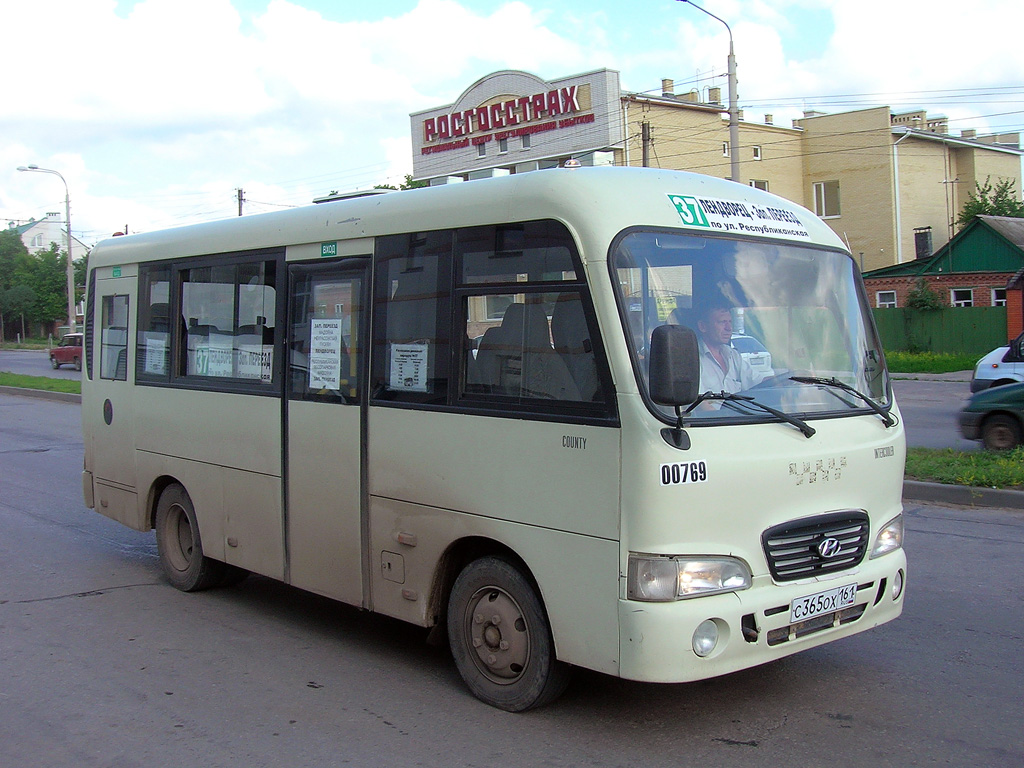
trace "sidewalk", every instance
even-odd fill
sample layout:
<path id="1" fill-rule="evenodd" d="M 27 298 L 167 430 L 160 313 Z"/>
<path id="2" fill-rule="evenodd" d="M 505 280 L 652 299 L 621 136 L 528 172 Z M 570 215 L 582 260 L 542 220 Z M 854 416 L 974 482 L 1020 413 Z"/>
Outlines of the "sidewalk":
<path id="1" fill-rule="evenodd" d="M 960 506 L 1009 509 L 1024 511 L 1024 491 L 1009 490 L 942 484 L 905 479 L 903 489 L 903 500 L 909 501 L 927 502 Z"/>
<path id="2" fill-rule="evenodd" d="M 903 380 L 940 381 L 970 383 L 974 371 L 970 370 L 964 371 L 934 374 L 932 373 L 910 373 L 890 372 L 890 376 L 894 379 Z"/>

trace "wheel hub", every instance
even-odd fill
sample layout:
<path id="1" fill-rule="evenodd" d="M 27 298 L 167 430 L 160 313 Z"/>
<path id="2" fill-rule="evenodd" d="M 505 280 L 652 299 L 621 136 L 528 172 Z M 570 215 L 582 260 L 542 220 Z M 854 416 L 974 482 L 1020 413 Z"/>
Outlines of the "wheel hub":
<path id="1" fill-rule="evenodd" d="M 473 658 L 481 672 L 494 683 L 509 684 L 518 679 L 525 669 L 530 653 L 530 637 L 523 613 L 516 601 L 505 591 L 492 587 L 479 590 L 469 602 L 468 610 L 471 620 L 468 624 L 469 637 L 474 653 Z"/>

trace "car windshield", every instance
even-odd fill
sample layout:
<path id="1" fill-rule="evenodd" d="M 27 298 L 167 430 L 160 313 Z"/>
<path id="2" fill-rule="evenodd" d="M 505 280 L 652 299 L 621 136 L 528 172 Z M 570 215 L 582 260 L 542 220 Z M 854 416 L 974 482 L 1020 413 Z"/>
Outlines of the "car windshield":
<path id="1" fill-rule="evenodd" d="M 866 402 L 849 390 L 861 393 L 883 407 L 889 406 L 889 389 L 880 346 L 870 320 L 853 261 L 844 253 L 806 246 L 693 236 L 671 231 L 632 231 L 618 239 L 610 258 L 625 329 L 643 390 L 648 386 L 647 350 L 654 327 L 665 324 L 685 325 L 696 331 L 701 362 L 700 391 L 740 393 L 785 414 L 806 417 L 868 409 Z M 737 401 L 717 400 L 703 402 L 687 417 L 692 420 L 769 420 L 773 416 Z M 667 417 L 675 413 L 672 408 L 652 405 Z"/>

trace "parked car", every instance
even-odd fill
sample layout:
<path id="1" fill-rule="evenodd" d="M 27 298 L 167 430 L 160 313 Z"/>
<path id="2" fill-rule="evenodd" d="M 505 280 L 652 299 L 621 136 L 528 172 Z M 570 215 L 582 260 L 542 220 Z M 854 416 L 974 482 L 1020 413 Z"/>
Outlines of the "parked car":
<path id="1" fill-rule="evenodd" d="M 733 334 L 731 338 L 731 346 L 737 350 L 743 358 L 748 361 L 755 374 L 759 375 L 762 380 L 774 375 L 771 355 L 761 342 L 754 337 L 742 334 Z"/>
<path id="2" fill-rule="evenodd" d="M 978 392 L 990 388 L 1018 382 L 1024 382 L 1024 334 L 1021 334 L 1008 345 L 999 347 L 988 353 L 977 362 L 970 386 L 971 392 Z"/>
<path id="3" fill-rule="evenodd" d="M 58 346 L 51 348 L 49 352 L 49 356 L 52 368 L 56 369 L 65 364 L 73 364 L 76 370 L 81 370 L 82 364 L 82 355 L 83 333 L 71 333 L 63 336 Z"/>
<path id="4" fill-rule="evenodd" d="M 1022 444 L 1022 435 L 1024 435 L 1024 382 L 1010 385 L 989 388 L 972 395 L 968 402 L 959 414 L 959 423 L 961 432 L 966 439 L 981 440 L 985 448 L 991 450 L 1010 450 Z"/>

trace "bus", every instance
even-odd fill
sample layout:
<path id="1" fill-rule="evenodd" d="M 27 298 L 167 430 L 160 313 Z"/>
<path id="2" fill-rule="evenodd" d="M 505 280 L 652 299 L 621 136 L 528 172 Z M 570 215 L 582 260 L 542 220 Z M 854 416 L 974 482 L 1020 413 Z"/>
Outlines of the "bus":
<path id="1" fill-rule="evenodd" d="M 576 666 L 636 681 L 685 683 L 748 668 L 872 628 L 901 615 L 906 572 L 901 495 L 905 453 L 903 427 L 858 269 L 850 253 L 826 224 L 802 207 L 752 187 L 684 172 L 611 167 L 551 169 L 490 180 L 334 200 L 296 209 L 106 239 L 89 256 L 83 381 L 84 495 L 87 506 L 138 531 L 154 530 L 162 569 L 171 585 L 187 592 L 236 583 L 251 572 L 422 627 L 449 644 L 459 673 L 474 696 L 498 708 L 518 712 L 555 700 Z M 756 371 L 730 338 L 753 338 L 771 357 Z M 729 361 L 716 384 L 704 384 L 713 353 Z"/>

